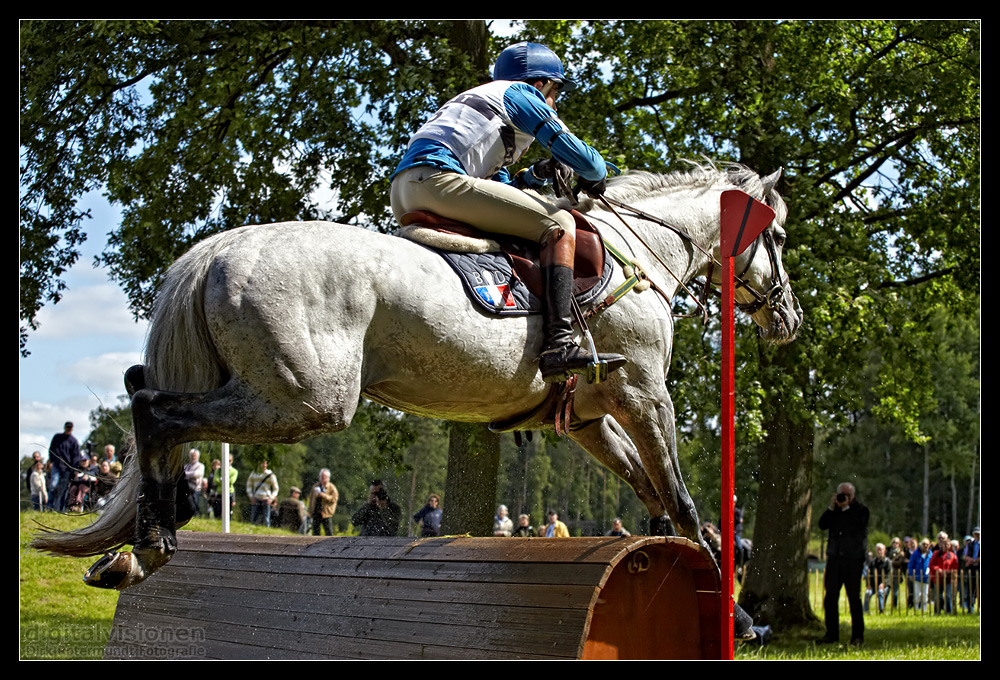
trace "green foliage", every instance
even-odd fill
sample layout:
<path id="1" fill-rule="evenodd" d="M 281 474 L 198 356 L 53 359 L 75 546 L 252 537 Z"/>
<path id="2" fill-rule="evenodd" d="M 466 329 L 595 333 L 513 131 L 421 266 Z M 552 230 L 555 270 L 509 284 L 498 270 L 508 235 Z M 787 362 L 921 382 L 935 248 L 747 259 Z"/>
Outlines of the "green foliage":
<path id="1" fill-rule="evenodd" d="M 84 192 L 99 190 L 122 209 L 123 221 L 112 230 L 100 261 L 123 287 L 137 316 L 147 314 L 164 269 L 193 243 L 213 233 L 246 224 L 301 219 L 335 219 L 385 225 L 391 218 L 387 211 L 388 177 L 414 126 L 447 97 L 481 76 L 482 68 L 455 45 L 470 22 L 425 21 L 25 21 L 21 23 L 21 280 L 20 319 L 31 328 L 42 303 L 57 302 L 65 285 L 61 276 L 78 256 L 86 215 L 76 206 Z M 333 191 L 333 199 L 316 199 L 317 191 Z"/>
<path id="2" fill-rule="evenodd" d="M 953 314 L 942 303 L 923 311 L 914 309 L 910 316 L 920 320 L 921 330 L 911 332 L 925 344 L 909 349 L 910 367 L 926 367 L 927 375 L 916 373 L 898 385 L 901 392 L 926 379 L 933 388 L 912 424 L 923 434 L 916 443 L 905 427 L 884 416 L 885 400 L 877 403 L 873 388 L 886 373 L 884 348 L 898 345 L 889 338 L 879 346 L 869 346 L 867 366 L 857 382 L 862 402 L 845 414 L 842 422 L 823 429 L 817 446 L 814 513 L 821 512 L 839 481 L 852 480 L 858 488 L 859 497 L 871 508 L 873 520 L 883 530 L 894 535 L 925 533 L 929 528 L 922 525 L 924 456 L 928 454 L 933 475 L 928 481 L 930 502 L 928 522 L 948 528 L 949 533 L 967 532 L 976 515 L 969 519 L 963 509 L 977 504 L 978 488 L 970 489 L 968 479 L 977 479 L 976 469 L 980 448 L 979 319 Z"/>

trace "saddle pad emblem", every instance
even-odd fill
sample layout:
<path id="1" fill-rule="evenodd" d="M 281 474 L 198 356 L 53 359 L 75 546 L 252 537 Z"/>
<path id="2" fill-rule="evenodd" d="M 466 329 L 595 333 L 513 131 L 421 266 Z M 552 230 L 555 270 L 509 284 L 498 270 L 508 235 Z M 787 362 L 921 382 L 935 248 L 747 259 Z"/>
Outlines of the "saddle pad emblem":
<path id="1" fill-rule="evenodd" d="M 470 299 L 486 312 L 503 316 L 517 316 L 541 313 L 542 301 L 532 293 L 515 271 L 509 255 L 501 252 L 479 253 L 458 253 L 427 246 L 441 255 L 451 266 L 459 276 Z M 610 282 L 613 268 L 609 257 L 605 264 L 603 275 L 597 285 L 589 290 L 577 295 L 576 300 L 583 308 L 593 303 Z"/>
<path id="2" fill-rule="evenodd" d="M 480 273 L 485 285 L 475 286 L 473 289 L 476 295 L 487 305 L 496 309 L 516 309 L 517 305 L 512 292 L 507 284 L 499 282 L 492 282 L 492 272 L 483 269 Z"/>
<path id="3" fill-rule="evenodd" d="M 523 282 L 514 274 L 511 262 L 504 253 L 484 253 L 480 254 L 458 253 L 437 250 L 459 275 L 470 298 L 482 309 L 490 313 L 501 315 L 524 315 L 536 313 L 541 307 L 541 301 L 531 294 Z"/>

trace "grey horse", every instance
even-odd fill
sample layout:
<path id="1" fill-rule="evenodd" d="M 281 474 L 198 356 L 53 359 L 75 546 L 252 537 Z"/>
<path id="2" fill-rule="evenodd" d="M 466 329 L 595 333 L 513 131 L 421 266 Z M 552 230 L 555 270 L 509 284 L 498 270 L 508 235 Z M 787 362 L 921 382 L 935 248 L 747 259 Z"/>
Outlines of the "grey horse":
<path id="1" fill-rule="evenodd" d="M 85 576 L 90 585 L 122 589 L 141 581 L 169 560 L 176 549 L 175 528 L 188 519 L 178 500 L 185 442 L 207 440 L 241 443 L 288 443 L 348 427 L 362 397 L 417 415 L 466 422 L 502 422 L 530 412 L 547 399 L 550 387 L 537 370 L 543 328 L 537 315 L 497 318 L 472 305 L 445 259 L 421 244 L 357 227 L 316 221 L 246 226 L 200 241 L 170 268 L 159 293 L 142 364 L 125 373 L 134 419 L 124 472 L 97 521 L 84 529 L 38 534 L 33 546 L 52 553 L 77 556 L 105 554 Z M 641 270 L 652 289 L 630 292 L 588 320 L 596 347 L 626 356 L 629 363 L 601 382 L 576 387 L 570 437 L 630 485 L 654 518 L 668 517 L 680 534 L 701 544 L 698 517 L 677 463 L 673 406 L 666 381 L 673 345 L 673 317 L 669 302 L 682 283 L 710 273 L 719 251 L 720 194 L 735 187 L 773 207 L 777 217 L 762 237 L 768 247 L 751 249 L 735 261 L 743 283 L 736 295 L 767 341 L 792 341 L 802 321 L 801 311 L 781 262 L 786 208 L 773 187 L 778 175 L 762 178 L 743 166 L 703 167 L 677 174 L 630 173 L 610 181 L 606 196 L 624 208 L 622 212 L 584 198 L 579 208 L 615 249 L 631 259 L 631 271 L 615 270 L 612 286 L 620 285 L 632 270 Z M 132 543 L 133 552 L 113 552 Z"/>

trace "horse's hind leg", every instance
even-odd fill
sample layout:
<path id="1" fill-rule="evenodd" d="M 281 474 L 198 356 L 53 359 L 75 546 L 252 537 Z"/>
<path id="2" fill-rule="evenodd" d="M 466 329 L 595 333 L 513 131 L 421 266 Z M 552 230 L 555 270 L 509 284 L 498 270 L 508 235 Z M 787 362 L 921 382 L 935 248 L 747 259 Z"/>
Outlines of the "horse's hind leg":
<path id="1" fill-rule="evenodd" d="M 205 440 L 257 443 L 299 441 L 312 431 L 340 429 L 349 423 L 357 403 L 356 394 L 340 407 L 323 411 L 288 396 L 263 400 L 234 380 L 226 386 L 209 393 L 183 394 L 140 388 L 132 396 L 133 425 L 140 476 L 139 489 L 136 504 L 134 550 L 130 553 L 107 554 L 89 570 L 84 580 L 91 585 L 107 588 L 123 589 L 140 582 L 168 562 L 176 551 L 176 529 L 178 518 L 178 482 L 181 472 L 180 451 L 172 452 L 180 443 Z"/>

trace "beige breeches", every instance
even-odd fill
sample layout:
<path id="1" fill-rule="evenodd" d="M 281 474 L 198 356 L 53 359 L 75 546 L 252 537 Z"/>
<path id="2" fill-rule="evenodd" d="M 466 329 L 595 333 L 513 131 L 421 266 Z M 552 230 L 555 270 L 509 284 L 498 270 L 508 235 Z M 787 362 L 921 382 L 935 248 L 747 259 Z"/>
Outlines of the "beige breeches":
<path id="1" fill-rule="evenodd" d="M 535 192 L 523 191 L 500 182 L 479 179 L 454 172 L 443 171 L 427 166 L 418 166 L 407 170 L 394 177 L 390 193 L 391 207 L 398 222 L 407 211 L 426 210 L 444 217 L 460 221 L 485 231 L 515 236 L 544 243 L 551 233 L 561 230 L 574 234 L 575 224 L 572 216 Z"/>

